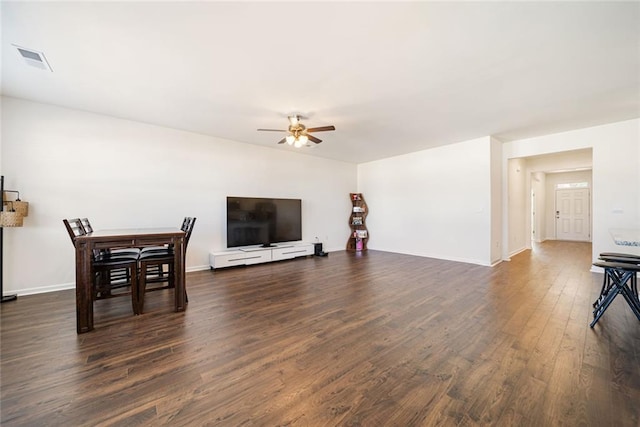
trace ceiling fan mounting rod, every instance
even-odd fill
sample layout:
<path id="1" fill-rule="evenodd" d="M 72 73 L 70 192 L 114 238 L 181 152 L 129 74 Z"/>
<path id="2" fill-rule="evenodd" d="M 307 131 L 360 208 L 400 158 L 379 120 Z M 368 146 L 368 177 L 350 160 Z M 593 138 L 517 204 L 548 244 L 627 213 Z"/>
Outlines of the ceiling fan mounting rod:
<path id="1" fill-rule="evenodd" d="M 291 126 L 297 126 L 302 118 L 300 115 L 296 114 L 293 114 L 287 117 L 289 121 Z"/>

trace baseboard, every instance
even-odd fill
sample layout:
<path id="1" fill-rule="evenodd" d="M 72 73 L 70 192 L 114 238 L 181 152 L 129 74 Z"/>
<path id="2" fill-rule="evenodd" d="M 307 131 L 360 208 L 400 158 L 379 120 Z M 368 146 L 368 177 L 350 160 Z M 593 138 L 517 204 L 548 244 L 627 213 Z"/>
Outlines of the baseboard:
<path id="1" fill-rule="evenodd" d="M 518 249 L 514 251 L 509 254 L 509 258 L 513 257 L 514 256 L 527 250 L 530 250 L 530 248 L 524 247 L 519 249 Z"/>
<path id="2" fill-rule="evenodd" d="M 75 281 L 70 283 L 58 284 L 54 285 L 38 287 L 29 288 L 16 290 L 5 290 L 5 295 L 16 294 L 19 296 L 33 295 L 37 294 L 60 291 L 64 290 L 75 289 Z M 200 266 L 194 266 L 186 268 L 186 273 L 192 272 L 206 270 L 210 269 L 208 265 L 204 265 Z"/>
<path id="3" fill-rule="evenodd" d="M 5 290 L 5 294 L 17 294 L 18 296 L 22 296 L 53 292 L 72 289 L 75 289 L 75 282 L 70 282 L 72 283 L 59 284 L 47 286 L 30 288 L 15 290 Z"/>

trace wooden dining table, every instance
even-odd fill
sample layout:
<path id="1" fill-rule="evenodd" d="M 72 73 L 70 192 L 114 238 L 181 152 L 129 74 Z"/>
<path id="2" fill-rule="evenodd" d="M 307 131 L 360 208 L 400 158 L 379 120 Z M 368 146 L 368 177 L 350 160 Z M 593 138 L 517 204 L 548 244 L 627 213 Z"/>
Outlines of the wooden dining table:
<path id="1" fill-rule="evenodd" d="M 171 227 L 169 228 L 146 228 L 124 229 L 98 230 L 77 237 L 75 242 L 76 274 L 76 296 L 77 330 L 78 334 L 89 332 L 94 329 L 93 314 L 93 286 L 91 261 L 93 250 L 123 248 L 141 248 L 147 246 L 159 246 L 168 244 L 173 246 L 174 250 L 175 276 L 175 312 L 185 311 L 186 302 L 185 281 L 185 232 L 177 228 Z"/>

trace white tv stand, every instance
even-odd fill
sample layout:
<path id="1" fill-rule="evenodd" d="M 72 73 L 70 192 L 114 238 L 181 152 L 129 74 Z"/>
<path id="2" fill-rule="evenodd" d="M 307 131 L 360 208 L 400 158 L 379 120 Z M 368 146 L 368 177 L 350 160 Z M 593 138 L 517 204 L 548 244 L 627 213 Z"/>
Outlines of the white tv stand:
<path id="1" fill-rule="evenodd" d="M 215 269 L 236 266 L 257 264 L 296 258 L 305 256 L 314 255 L 314 244 L 300 242 L 298 243 L 287 243 L 275 245 L 271 247 L 249 247 L 245 248 L 231 249 L 224 251 L 210 253 L 210 265 L 211 269 Z"/>

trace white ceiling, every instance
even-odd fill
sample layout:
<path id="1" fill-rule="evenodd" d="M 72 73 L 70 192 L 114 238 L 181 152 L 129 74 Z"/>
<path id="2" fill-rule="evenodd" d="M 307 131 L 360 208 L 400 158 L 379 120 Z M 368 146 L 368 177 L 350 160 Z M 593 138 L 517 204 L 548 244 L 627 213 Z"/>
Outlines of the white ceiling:
<path id="1" fill-rule="evenodd" d="M 490 135 L 505 141 L 640 117 L 640 3 L 584 2 L 371 2 L 97 2 L 2 2 L 2 94 L 284 150 L 301 150 L 307 154 L 358 163 Z M 274 144 L 285 134 L 255 131 L 259 128 L 287 128 L 286 116 L 293 111 L 307 116 L 306 126 L 336 125 L 337 131 L 314 134 L 325 141 L 309 149 Z M 54 72 L 43 71 L 24 64 L 12 44 L 44 52 Z"/>

